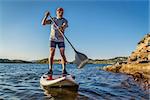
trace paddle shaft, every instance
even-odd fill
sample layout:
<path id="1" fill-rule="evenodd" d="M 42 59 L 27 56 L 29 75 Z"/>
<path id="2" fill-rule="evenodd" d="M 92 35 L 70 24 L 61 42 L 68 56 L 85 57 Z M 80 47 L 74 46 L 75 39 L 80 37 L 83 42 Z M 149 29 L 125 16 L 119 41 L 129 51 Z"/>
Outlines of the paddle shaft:
<path id="1" fill-rule="evenodd" d="M 69 40 L 65 35 L 64 33 L 63 35 L 63 33 L 59 28 L 55 21 L 53 19 L 51 15 L 50 17 L 51 19 L 53 23 L 54 23 L 58 30 L 61 34 L 67 41 L 71 46 L 76 53 L 78 52 L 76 50 Z"/>

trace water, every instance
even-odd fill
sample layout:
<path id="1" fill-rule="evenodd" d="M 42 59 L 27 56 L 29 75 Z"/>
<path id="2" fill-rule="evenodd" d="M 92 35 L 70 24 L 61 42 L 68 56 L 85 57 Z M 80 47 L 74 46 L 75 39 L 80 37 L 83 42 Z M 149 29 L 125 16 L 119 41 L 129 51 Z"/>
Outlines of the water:
<path id="1" fill-rule="evenodd" d="M 132 77 L 127 75 L 121 74 L 116 74 L 109 72 L 98 70 L 98 66 L 101 67 L 105 65 L 99 64 L 90 64 L 86 65 L 83 69 L 76 69 L 75 65 L 71 65 L 71 64 L 67 65 L 67 69 L 69 73 L 75 75 L 77 83 L 79 83 L 79 88 L 78 92 L 61 89 L 56 89 L 52 90 L 49 94 L 45 94 L 45 91 L 42 90 L 40 86 L 39 81 L 40 78 L 43 73 L 47 72 L 48 66 L 47 64 L 0 64 L 0 100 L 52 100 L 149 100 L 149 92 L 142 89 L 135 83 Z M 54 72 L 57 73 L 61 73 L 61 65 L 54 65 Z"/>

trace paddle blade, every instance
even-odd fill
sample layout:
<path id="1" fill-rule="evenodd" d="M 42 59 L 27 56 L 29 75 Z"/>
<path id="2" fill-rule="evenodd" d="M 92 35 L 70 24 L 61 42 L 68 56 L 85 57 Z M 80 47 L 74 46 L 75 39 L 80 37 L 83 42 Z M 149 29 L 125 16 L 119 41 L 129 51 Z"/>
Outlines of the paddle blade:
<path id="1" fill-rule="evenodd" d="M 86 55 L 79 52 L 76 52 L 75 57 L 75 61 L 74 62 L 78 67 L 79 68 L 83 68 L 86 63 L 87 65 L 88 59 L 88 57 Z"/>

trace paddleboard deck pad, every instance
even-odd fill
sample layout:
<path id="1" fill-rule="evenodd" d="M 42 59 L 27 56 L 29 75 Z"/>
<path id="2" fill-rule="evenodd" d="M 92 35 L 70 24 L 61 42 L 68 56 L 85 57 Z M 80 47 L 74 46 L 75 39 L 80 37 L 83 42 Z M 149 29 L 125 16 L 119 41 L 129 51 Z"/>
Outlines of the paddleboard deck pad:
<path id="1" fill-rule="evenodd" d="M 43 75 L 42 75 L 40 79 L 40 83 L 43 89 L 44 87 L 44 89 L 51 88 L 71 88 L 77 90 L 78 89 L 78 85 L 75 81 L 75 79 L 73 78 L 76 78 L 71 75 L 64 75 L 66 76 L 60 75 L 52 75 L 51 77 L 46 74 L 45 74 Z"/>

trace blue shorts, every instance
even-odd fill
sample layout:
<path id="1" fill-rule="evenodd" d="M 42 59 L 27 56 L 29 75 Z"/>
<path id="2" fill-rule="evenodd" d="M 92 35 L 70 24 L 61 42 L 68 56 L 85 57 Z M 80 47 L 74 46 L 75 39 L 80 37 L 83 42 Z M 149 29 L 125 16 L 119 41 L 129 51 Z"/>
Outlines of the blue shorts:
<path id="1" fill-rule="evenodd" d="M 64 42 L 60 42 L 50 41 L 50 47 L 56 48 L 56 46 L 57 44 L 59 48 L 65 48 L 65 43 Z"/>

